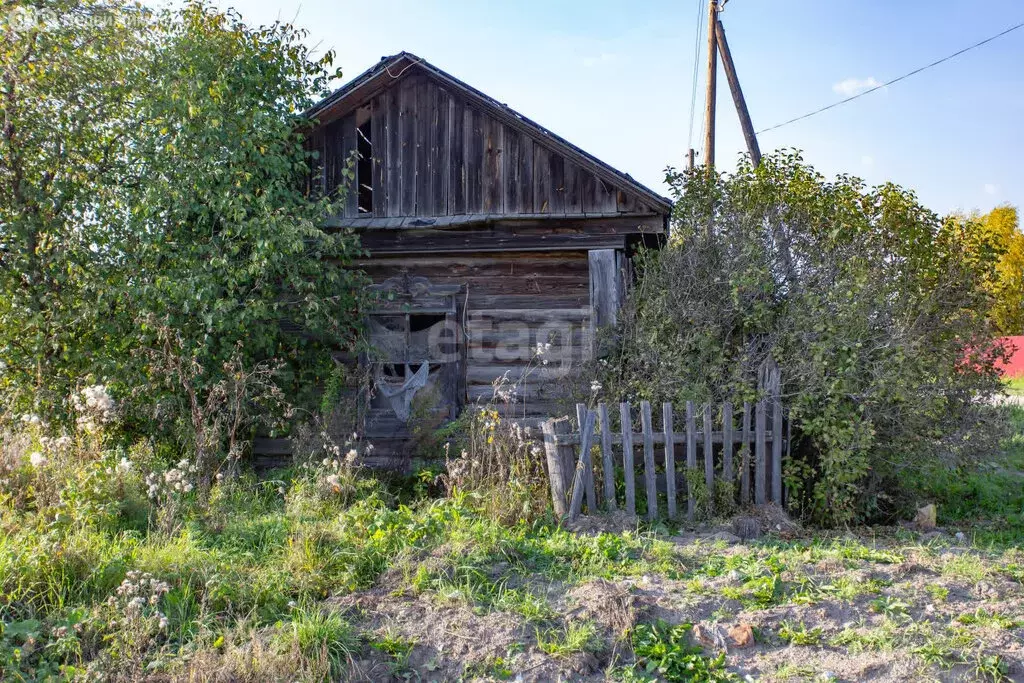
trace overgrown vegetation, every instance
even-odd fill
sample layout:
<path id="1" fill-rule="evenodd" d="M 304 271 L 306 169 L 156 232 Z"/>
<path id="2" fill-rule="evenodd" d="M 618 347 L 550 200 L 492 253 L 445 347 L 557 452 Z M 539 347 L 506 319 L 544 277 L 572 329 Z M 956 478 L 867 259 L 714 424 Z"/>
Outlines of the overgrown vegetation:
<path id="1" fill-rule="evenodd" d="M 638 280 L 623 314 L 615 351 L 596 369 L 610 395 L 655 401 L 741 402 L 755 397 L 766 364 L 775 362 L 783 369 L 783 394 L 799 440 L 784 475 L 793 509 L 820 523 L 842 523 L 903 513 L 914 500 L 907 486 L 911 475 L 929 476 L 983 458 L 993 451 L 1002 432 L 995 412 L 986 402 L 1000 387 L 994 365 L 1003 352 L 992 340 L 988 293 L 981 284 L 994 276 L 994 252 L 984 233 L 963 219 L 941 219 L 920 205 L 912 193 L 890 184 L 870 189 L 856 178 L 841 176 L 828 182 L 793 153 L 766 157 L 758 169 L 743 165 L 732 175 L 668 173 L 676 197 L 671 238 L 665 249 L 641 255 Z"/>
<path id="2" fill-rule="evenodd" d="M 1018 488 L 1009 488 L 1024 462 L 1024 411 L 1013 412 L 1016 434 L 1005 442 L 1004 470 L 967 473 L 959 488 L 938 480 L 935 492 L 943 524 L 962 525 L 964 537 L 888 529 L 858 536 L 818 534 L 731 547 L 711 540 L 681 541 L 636 528 L 580 535 L 561 528 L 546 512 L 510 516 L 520 500 L 513 492 L 503 506 L 486 499 L 502 492 L 495 482 L 466 480 L 443 498 L 432 498 L 419 478 L 382 480 L 359 470 L 360 445 L 309 441 L 303 463 L 260 480 L 248 474 L 215 480 L 205 503 L 200 497 L 189 461 L 168 465 L 145 444 L 127 450 L 105 436 L 116 426 L 117 407 L 93 387 L 79 398 L 75 432 L 54 440 L 37 420 L 5 422 L 0 463 L 0 660 L 5 680 L 62 678 L 287 680 L 384 679 L 390 676 L 502 679 L 526 670 L 544 678 L 711 681 L 786 674 L 782 646 L 799 646 L 829 666 L 855 667 L 859 657 L 873 656 L 899 676 L 922 676 L 951 669 L 969 679 L 1004 680 L 1017 665 L 1006 640 L 1024 633 L 1024 559 L 1018 550 L 1024 531 Z M 719 641 L 734 624 L 744 624 L 758 648 L 722 650 Z M 461 644 L 483 638 L 488 647 L 462 654 Z"/>
<path id="3" fill-rule="evenodd" d="M 315 154 L 304 146 L 302 112 L 325 92 L 332 76 L 330 52 L 315 60 L 302 42 L 304 34 L 283 22 L 258 29 L 200 2 L 157 12 L 119 0 L 19 0 L 5 4 L 0 59 L 5 81 L 0 116 L 5 124 L 0 146 L 0 399 L 10 409 L 64 422 L 71 411 L 65 399 L 87 384 L 102 383 L 125 402 L 127 432 L 185 446 L 196 437 L 190 411 L 216 393 L 218 384 L 266 363 L 275 365 L 274 383 L 294 406 L 309 407 L 331 371 L 330 351 L 353 344 L 360 276 L 345 266 L 360 249 L 352 235 L 327 233 L 320 228 L 339 200 L 308 185 Z M 173 333 L 173 364 L 165 356 L 164 329 Z"/>
<path id="4" fill-rule="evenodd" d="M 289 24 L 255 28 L 200 1 L 159 12 L 119 0 L 13 0 L 0 23 L 0 511 L 0 679 L 18 681 L 507 679 L 726 681 L 744 676 L 786 678 L 840 663 L 852 679 L 863 654 L 898 678 L 946 675 L 998 681 L 1020 673 L 1024 520 L 1024 411 L 987 404 L 998 387 L 989 325 L 1013 326 L 1017 251 L 1002 208 L 980 221 L 939 220 L 898 187 L 867 189 L 853 178 L 827 183 L 791 155 L 725 177 L 669 175 L 680 195 L 669 248 L 640 258 L 640 280 L 612 352 L 589 390 L 631 399 L 752 399 L 766 361 L 780 363 L 800 442 L 786 477 L 794 510 L 820 522 L 843 523 L 896 512 L 916 495 L 937 503 L 945 533 L 900 528 L 811 536 L 781 525 L 757 543 L 730 546 L 703 529 L 596 518 L 591 533 L 573 533 L 552 516 L 538 435 L 514 419 L 523 382 L 551 346 L 543 342 L 517 383 L 498 379 L 491 398 L 441 426 L 425 390 L 413 411 L 416 449 L 436 461 L 407 477 L 366 471 L 373 446 L 357 434 L 358 398 L 345 390 L 365 378 L 333 362 L 332 353 L 357 346 L 362 279 L 348 266 L 360 250 L 354 236 L 320 229 L 341 199 L 310 183 L 318 159 L 304 142 L 304 112 L 335 76 L 329 53 L 315 60 Z M 254 434 L 287 430 L 293 438 L 292 466 L 257 476 L 245 461 Z M 795 646 L 819 668 L 788 660 Z M 702 510 L 722 492 L 702 490 Z"/>

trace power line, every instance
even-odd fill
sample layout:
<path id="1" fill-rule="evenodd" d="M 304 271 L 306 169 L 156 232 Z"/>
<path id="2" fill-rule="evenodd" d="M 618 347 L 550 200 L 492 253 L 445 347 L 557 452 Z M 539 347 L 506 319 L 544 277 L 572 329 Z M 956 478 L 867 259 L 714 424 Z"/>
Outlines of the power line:
<path id="1" fill-rule="evenodd" d="M 691 97 L 688 142 L 688 148 L 693 148 L 693 132 L 695 117 L 698 74 L 699 74 L 698 63 L 699 56 L 700 40 L 702 33 L 701 29 L 703 22 L 703 12 L 706 4 L 706 0 L 697 0 L 697 9 L 696 32 L 694 51 Z"/>
<path id="2" fill-rule="evenodd" d="M 1001 32 L 940 59 L 881 84 L 837 102 L 828 105 L 821 108 L 770 127 L 759 130 L 757 134 L 765 133 L 813 116 L 839 106 L 896 83 L 931 68 L 950 60 L 969 51 L 986 44 L 1024 26 L 1024 21 Z"/>

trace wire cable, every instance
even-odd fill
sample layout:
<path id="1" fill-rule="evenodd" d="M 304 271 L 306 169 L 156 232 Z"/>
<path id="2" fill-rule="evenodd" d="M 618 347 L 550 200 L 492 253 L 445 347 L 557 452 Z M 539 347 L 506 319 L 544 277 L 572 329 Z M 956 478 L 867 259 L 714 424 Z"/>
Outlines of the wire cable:
<path id="1" fill-rule="evenodd" d="M 952 59 L 978 47 L 982 46 L 1024 26 L 1024 21 L 1003 31 L 942 58 L 874 87 L 808 113 L 755 132 L 759 135 L 811 117 L 859 98 L 908 78 Z"/>
<path id="2" fill-rule="evenodd" d="M 696 106 L 697 88 L 699 72 L 699 67 L 698 62 L 699 58 L 700 40 L 702 33 L 701 28 L 703 24 L 704 8 L 706 4 L 706 0 L 697 0 L 697 11 L 696 32 L 694 52 L 689 126 L 688 141 L 687 148 L 693 149 L 693 133 L 695 118 Z"/>

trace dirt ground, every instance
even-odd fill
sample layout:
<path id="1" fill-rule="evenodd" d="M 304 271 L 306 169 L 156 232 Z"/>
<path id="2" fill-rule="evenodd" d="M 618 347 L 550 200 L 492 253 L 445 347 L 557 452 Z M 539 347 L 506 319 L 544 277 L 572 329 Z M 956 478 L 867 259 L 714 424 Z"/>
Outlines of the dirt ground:
<path id="1" fill-rule="evenodd" d="M 541 619 L 476 604 L 457 591 L 411 590 L 399 571 L 391 572 L 373 588 L 337 599 L 331 604 L 364 630 L 410 644 L 400 662 L 378 653 L 353 662 L 351 672 L 355 680 L 460 680 L 577 681 L 628 680 L 634 658 L 628 634 L 636 623 L 693 624 L 692 636 L 708 656 L 725 653 L 724 680 L 813 681 L 1024 680 L 1024 554 L 1014 549 L 998 551 L 973 548 L 968 536 L 955 530 L 870 529 L 825 539 L 808 537 L 792 524 L 767 522 L 767 536 L 742 542 L 726 526 L 668 538 L 671 570 L 639 575 L 608 576 L 572 583 L 496 567 L 492 575 L 539 598 L 550 612 Z M 540 648 L 552 623 L 565 634 L 584 624 L 595 636 L 576 646 Z M 580 534 L 629 534 L 627 519 L 589 520 Z"/>

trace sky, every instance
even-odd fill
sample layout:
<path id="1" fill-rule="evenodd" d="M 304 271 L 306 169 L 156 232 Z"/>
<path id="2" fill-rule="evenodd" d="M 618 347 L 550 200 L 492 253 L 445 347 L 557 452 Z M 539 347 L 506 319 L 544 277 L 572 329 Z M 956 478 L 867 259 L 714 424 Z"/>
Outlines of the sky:
<path id="1" fill-rule="evenodd" d="M 696 105 L 692 136 L 690 125 L 698 3 L 707 0 L 501 0 L 361 0 L 220 0 L 254 25 L 284 19 L 310 31 L 306 42 L 319 53 L 331 48 L 348 81 L 386 55 L 408 50 L 515 109 L 663 194 L 665 167 L 685 165 L 686 149 L 701 147 L 706 42 L 701 24 Z M 927 71 L 832 110 L 759 136 L 762 153 L 786 147 L 801 149 L 806 160 L 827 176 L 847 172 L 875 185 L 889 180 L 914 190 L 925 205 L 938 212 L 987 210 L 1006 202 L 1024 208 L 1024 34 L 1024 28 Z M 760 130 L 831 103 L 871 85 L 887 81 L 1024 21 L 1022 0 L 772 0 L 729 0 L 721 17 L 755 128 Z M 719 66 L 716 166 L 729 171 L 745 146 L 724 74 Z"/>

